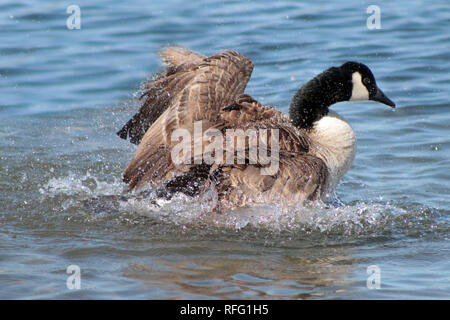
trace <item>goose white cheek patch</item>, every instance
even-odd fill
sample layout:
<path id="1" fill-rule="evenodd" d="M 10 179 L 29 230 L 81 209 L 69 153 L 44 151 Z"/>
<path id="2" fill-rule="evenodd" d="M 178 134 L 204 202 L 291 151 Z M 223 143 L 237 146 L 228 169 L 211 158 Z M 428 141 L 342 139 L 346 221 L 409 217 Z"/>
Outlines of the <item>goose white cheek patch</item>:
<path id="1" fill-rule="evenodd" d="M 353 85 L 351 98 L 349 99 L 350 101 L 367 100 L 369 99 L 369 93 L 367 89 L 362 82 L 362 78 L 360 73 L 355 71 L 352 75 L 352 81 Z"/>

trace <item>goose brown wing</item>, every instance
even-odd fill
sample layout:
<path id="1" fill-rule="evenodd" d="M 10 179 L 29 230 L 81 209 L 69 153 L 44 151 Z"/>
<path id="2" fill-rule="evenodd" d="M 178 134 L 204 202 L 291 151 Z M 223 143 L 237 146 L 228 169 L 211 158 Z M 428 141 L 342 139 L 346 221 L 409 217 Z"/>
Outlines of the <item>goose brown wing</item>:
<path id="1" fill-rule="evenodd" d="M 310 140 L 308 136 L 302 131 L 293 126 L 288 116 L 271 106 L 264 105 L 257 101 L 247 94 L 241 94 L 234 103 L 222 109 L 222 111 L 220 115 L 224 122 L 223 126 L 229 129 L 239 130 L 237 129 L 258 131 L 262 129 L 266 130 L 270 137 L 270 132 L 275 129 L 278 133 L 278 142 L 280 151 L 304 153 L 309 153 Z M 271 149 L 270 141 L 273 141 L 268 137 L 268 148 Z"/>
<path id="2" fill-rule="evenodd" d="M 125 182 L 129 183 L 130 189 L 140 186 L 147 182 L 158 182 L 167 177 L 174 174 L 174 165 L 170 156 L 171 151 L 175 143 L 170 140 L 175 129 L 185 129 L 192 135 L 195 121 L 201 121 L 203 132 L 211 127 L 218 126 L 223 121 L 220 117 L 220 112 L 223 107 L 232 104 L 244 91 L 253 69 L 253 64 L 246 56 L 234 51 L 228 50 L 210 57 L 179 65 L 172 70 L 155 81 L 149 90 L 150 94 L 144 104 L 146 110 L 152 110 L 153 105 L 159 109 L 150 114 L 141 113 L 141 119 L 151 126 L 146 131 L 133 158 L 124 172 L 123 176 Z M 136 128 L 140 125 L 132 125 L 122 131 L 123 136 L 130 135 L 130 128 Z M 146 128 L 141 126 L 138 134 L 135 135 L 135 142 L 139 141 L 139 135 Z M 158 88 L 154 92 L 152 88 Z"/>
<path id="3" fill-rule="evenodd" d="M 283 201 L 293 203 L 319 199 L 324 191 L 328 174 L 328 170 L 323 160 L 309 153 L 311 142 L 305 132 L 294 127 L 287 116 L 270 106 L 264 106 L 247 95 L 241 95 L 234 104 L 224 108 L 221 116 L 224 120 L 226 128 L 241 129 L 248 133 L 253 130 L 258 137 L 262 129 L 267 133 L 266 138 L 257 140 L 258 148 L 264 147 L 265 150 L 270 150 L 271 161 L 267 164 L 267 158 L 264 162 L 254 153 L 250 152 L 251 146 L 250 139 L 246 140 L 245 145 L 234 144 L 232 152 L 236 151 L 235 164 L 223 166 L 220 171 L 220 175 L 217 180 L 219 195 L 223 207 L 237 207 L 253 201 L 267 203 Z M 245 156 L 245 164 L 241 165 L 237 164 L 238 153 L 243 147 Z M 278 143 L 278 148 L 274 149 L 274 142 Z M 276 140 L 270 139 L 274 135 L 278 136 Z M 230 146 L 225 146 L 228 152 Z"/>
<path id="4" fill-rule="evenodd" d="M 161 50 L 160 54 L 161 60 L 168 64 L 170 66 L 175 67 L 184 64 L 189 63 L 196 64 L 201 63 L 203 59 L 208 58 L 205 56 L 185 48 L 177 47 L 168 47 Z"/>
<path id="5" fill-rule="evenodd" d="M 160 58 L 168 65 L 165 69 L 145 84 L 144 88 L 145 92 L 140 99 L 144 99 L 139 111 L 129 120 L 117 134 L 123 139 L 129 138 L 131 143 L 139 144 L 148 129 L 171 104 L 173 100 L 193 78 L 196 74 L 192 72 L 206 57 L 184 48 L 172 47 L 163 49 L 160 53 Z"/>
<path id="6" fill-rule="evenodd" d="M 273 175 L 267 175 L 261 174 L 261 165 L 231 166 L 222 167 L 217 179 L 218 182 L 217 187 L 221 209 L 231 209 L 252 203 L 257 203 L 291 205 L 297 203 L 303 203 L 307 200 L 316 200 L 321 199 L 324 193 L 328 174 L 325 164 L 321 159 L 311 155 L 280 152 L 280 160 L 278 170 Z"/>

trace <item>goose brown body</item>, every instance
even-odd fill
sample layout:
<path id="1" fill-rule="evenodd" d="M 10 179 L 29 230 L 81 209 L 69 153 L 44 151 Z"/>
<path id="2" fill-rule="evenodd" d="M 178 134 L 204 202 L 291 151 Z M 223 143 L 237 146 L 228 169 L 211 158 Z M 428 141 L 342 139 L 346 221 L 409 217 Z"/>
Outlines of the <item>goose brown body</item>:
<path id="1" fill-rule="evenodd" d="M 168 189 L 193 194 L 200 194 L 213 183 L 218 193 L 220 210 L 234 208 L 254 203 L 276 203 L 290 204 L 321 199 L 335 187 L 335 182 L 330 188 L 329 177 L 330 173 L 324 153 L 320 153 L 320 142 L 313 139 L 317 135 L 313 130 L 300 128 L 293 125 L 289 117 L 271 106 L 263 105 L 244 93 L 253 69 L 253 64 L 249 58 L 239 52 L 228 50 L 210 57 L 206 57 L 183 48 L 168 48 L 161 51 L 162 60 L 168 64 L 167 68 L 145 86 L 144 101 L 139 111 L 117 134 L 124 139 L 129 138 L 131 142 L 138 144 L 138 148 L 123 174 L 124 181 L 129 184 L 130 191 L 148 185 L 165 185 Z M 171 156 L 171 152 L 178 141 L 172 141 L 171 136 L 176 129 L 184 129 L 194 135 L 194 124 L 201 120 L 203 133 L 212 128 L 225 132 L 230 129 L 255 130 L 268 129 L 277 129 L 279 145 L 279 166 L 277 171 L 271 174 L 261 174 L 261 169 L 268 165 L 257 159 L 251 159 L 248 143 L 244 146 L 246 150 L 244 163 L 238 164 L 238 160 L 231 164 L 212 164 L 196 163 L 192 157 L 190 164 L 175 164 Z M 211 141 L 204 138 L 201 142 L 204 150 Z M 267 138 L 267 149 L 271 148 L 271 140 Z M 347 161 L 353 161 L 354 152 Z M 240 148 L 234 144 L 234 151 Z M 344 172 L 350 167 L 347 163 Z M 231 147 L 224 144 L 224 149 Z"/>

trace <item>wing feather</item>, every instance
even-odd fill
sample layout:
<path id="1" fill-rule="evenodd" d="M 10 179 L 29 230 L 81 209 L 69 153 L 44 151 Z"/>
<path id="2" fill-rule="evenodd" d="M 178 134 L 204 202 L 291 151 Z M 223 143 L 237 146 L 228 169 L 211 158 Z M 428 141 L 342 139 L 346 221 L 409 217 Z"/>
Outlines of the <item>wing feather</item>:
<path id="1" fill-rule="evenodd" d="M 123 174 L 124 180 L 130 185 L 130 189 L 141 186 L 150 180 L 158 182 L 165 178 L 173 168 L 173 164 L 170 159 L 159 157 L 157 163 L 150 164 L 154 159 L 153 154 L 159 152 L 162 146 L 170 150 L 174 144 L 170 138 L 175 129 L 186 129 L 193 135 L 194 122 L 202 120 L 202 129 L 205 131 L 221 122 L 220 111 L 223 107 L 233 103 L 239 95 L 243 93 L 253 70 L 253 63 L 246 56 L 234 51 L 228 50 L 201 60 L 201 62 L 179 70 L 173 73 L 168 72 L 166 77 L 162 76 L 156 82 L 162 93 L 162 96 L 155 95 L 148 98 L 137 115 L 141 122 L 140 134 L 144 129 L 141 123 L 151 124 L 141 140 L 137 151 Z M 158 112 L 151 113 L 158 115 L 157 119 L 149 119 L 148 114 L 152 112 L 152 103 L 156 103 Z M 139 125 L 126 126 L 120 131 L 123 135 Z M 151 177 L 158 177 L 158 179 L 143 178 L 147 175 Z M 139 137 L 135 135 L 135 141 L 139 141 Z M 182 171 L 187 169 L 182 167 Z"/>
<path id="2" fill-rule="evenodd" d="M 270 106 L 264 106 L 247 95 L 241 95 L 234 104 L 224 108 L 222 115 L 226 128 L 253 130 L 259 135 L 259 130 L 278 130 L 279 153 L 275 156 L 278 161 L 278 170 L 269 175 L 260 170 L 270 165 L 261 162 L 261 158 L 255 158 L 250 151 L 249 139 L 244 146 L 246 159 L 245 165 L 234 165 L 223 167 L 218 182 L 219 197 L 223 208 L 234 208 L 255 201 L 267 203 L 275 202 L 302 203 L 306 200 L 317 200 L 322 196 L 328 175 L 328 170 L 323 160 L 308 153 L 311 142 L 306 133 L 293 126 L 287 116 Z M 266 150 L 272 150 L 271 133 L 267 135 L 266 141 L 258 140 L 258 149 L 265 145 Z M 232 147 L 236 154 L 240 151 L 238 144 L 231 146 L 225 146 L 225 149 Z"/>

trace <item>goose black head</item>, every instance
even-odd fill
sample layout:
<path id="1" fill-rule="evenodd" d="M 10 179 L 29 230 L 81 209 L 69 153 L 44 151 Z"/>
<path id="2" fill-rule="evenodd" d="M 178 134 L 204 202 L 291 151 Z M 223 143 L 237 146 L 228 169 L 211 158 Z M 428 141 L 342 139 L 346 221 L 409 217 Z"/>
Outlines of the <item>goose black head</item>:
<path id="1" fill-rule="evenodd" d="M 395 109 L 395 103 L 389 99 L 377 85 L 374 77 L 370 69 L 365 65 L 361 63 L 355 62 L 345 62 L 340 68 L 344 73 L 351 77 L 352 88 L 350 98 L 347 100 L 351 101 L 364 100 L 371 100 L 379 102 L 387 105 Z"/>
<path id="2" fill-rule="evenodd" d="M 298 90 L 292 100 L 289 112 L 290 117 L 293 124 L 298 127 L 307 129 L 312 128 L 315 122 L 319 120 L 329 112 L 329 106 L 341 101 L 373 100 L 385 104 L 394 108 L 395 104 L 379 89 L 372 73 L 368 67 L 362 63 L 352 62 L 347 62 L 339 67 L 332 67 L 326 70 L 309 81 Z"/>

